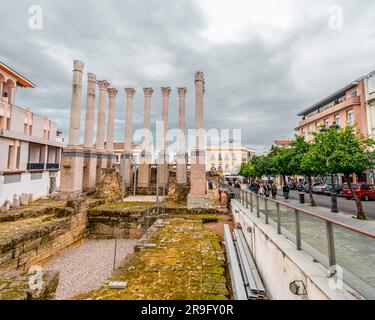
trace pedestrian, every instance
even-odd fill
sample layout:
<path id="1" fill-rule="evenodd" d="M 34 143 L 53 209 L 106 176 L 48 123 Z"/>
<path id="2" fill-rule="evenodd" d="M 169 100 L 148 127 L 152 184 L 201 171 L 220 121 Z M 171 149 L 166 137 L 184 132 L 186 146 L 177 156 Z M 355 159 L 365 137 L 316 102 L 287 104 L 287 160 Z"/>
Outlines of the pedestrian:
<path id="1" fill-rule="evenodd" d="M 277 194 L 277 188 L 275 184 L 276 183 L 272 183 L 271 188 L 272 197 L 275 201 L 276 200 Z"/>
<path id="2" fill-rule="evenodd" d="M 283 187 L 283 192 L 285 200 L 289 200 L 289 198 L 290 188 L 288 184 L 285 184 Z"/>

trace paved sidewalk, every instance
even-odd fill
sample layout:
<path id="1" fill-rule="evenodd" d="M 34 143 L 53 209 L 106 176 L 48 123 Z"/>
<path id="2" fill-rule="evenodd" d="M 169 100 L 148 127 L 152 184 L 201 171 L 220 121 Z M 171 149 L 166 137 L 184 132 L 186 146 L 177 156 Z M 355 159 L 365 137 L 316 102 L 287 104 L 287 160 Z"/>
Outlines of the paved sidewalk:
<path id="1" fill-rule="evenodd" d="M 375 221 L 361 221 L 356 219 L 356 217 L 351 214 L 340 212 L 342 213 L 332 213 L 329 209 L 321 207 L 311 207 L 308 203 L 302 204 L 297 200 L 286 200 L 282 197 L 278 196 L 277 199 L 279 201 L 295 207 L 300 208 L 325 217 L 353 227 L 375 235 Z"/>

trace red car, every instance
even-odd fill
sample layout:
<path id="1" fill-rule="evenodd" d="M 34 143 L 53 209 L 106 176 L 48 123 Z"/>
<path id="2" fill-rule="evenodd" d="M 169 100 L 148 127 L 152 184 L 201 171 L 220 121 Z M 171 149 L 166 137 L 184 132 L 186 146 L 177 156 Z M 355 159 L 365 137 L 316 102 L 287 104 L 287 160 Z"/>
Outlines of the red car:
<path id="1" fill-rule="evenodd" d="M 375 186 L 367 184 L 368 183 L 354 183 L 356 184 L 352 184 L 353 189 L 359 199 L 367 201 L 371 200 L 375 200 Z M 343 190 L 343 196 L 348 199 L 352 199 L 353 198 L 353 194 L 351 192 L 349 188 L 350 187 L 346 185 Z"/>

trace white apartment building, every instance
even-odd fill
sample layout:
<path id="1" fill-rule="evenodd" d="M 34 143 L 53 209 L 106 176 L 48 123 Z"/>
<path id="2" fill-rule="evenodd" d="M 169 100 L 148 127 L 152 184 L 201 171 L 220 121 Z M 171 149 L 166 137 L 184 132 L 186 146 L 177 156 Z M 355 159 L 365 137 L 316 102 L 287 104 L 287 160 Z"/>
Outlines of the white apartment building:
<path id="1" fill-rule="evenodd" d="M 231 141 L 228 143 L 223 143 L 218 146 L 207 146 L 206 155 L 206 171 L 217 171 L 222 173 L 225 175 L 237 175 L 240 171 L 243 163 L 248 163 L 255 155 L 255 151 L 246 146 L 239 144 L 234 143 Z"/>
<path id="2" fill-rule="evenodd" d="M 16 92 L 21 88 L 35 88 L 36 86 L 30 81 L 0 61 L 0 208 L 8 199 L 11 203 L 15 194 L 18 198 L 21 194 L 33 194 L 33 200 L 47 195 L 55 191 L 59 188 L 60 180 L 60 171 L 61 155 L 63 146 L 62 139 L 57 130 L 56 123 L 45 117 L 37 115 L 27 108 L 26 109 L 16 106 Z"/>

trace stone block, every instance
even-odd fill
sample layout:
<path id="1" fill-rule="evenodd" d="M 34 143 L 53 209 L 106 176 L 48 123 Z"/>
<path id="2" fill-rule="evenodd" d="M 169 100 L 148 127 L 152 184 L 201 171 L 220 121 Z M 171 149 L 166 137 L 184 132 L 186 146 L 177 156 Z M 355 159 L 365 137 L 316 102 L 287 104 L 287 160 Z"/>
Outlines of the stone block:
<path id="1" fill-rule="evenodd" d="M 6 200 L 2 206 L 1 205 L 0 211 L 4 213 L 4 212 L 8 212 L 10 210 L 11 204 L 9 200 Z"/>
<path id="2" fill-rule="evenodd" d="M 20 198 L 20 205 L 25 206 L 27 206 L 29 203 L 29 199 L 28 194 L 22 193 L 19 198 Z"/>

